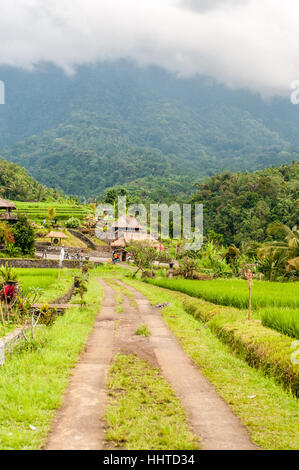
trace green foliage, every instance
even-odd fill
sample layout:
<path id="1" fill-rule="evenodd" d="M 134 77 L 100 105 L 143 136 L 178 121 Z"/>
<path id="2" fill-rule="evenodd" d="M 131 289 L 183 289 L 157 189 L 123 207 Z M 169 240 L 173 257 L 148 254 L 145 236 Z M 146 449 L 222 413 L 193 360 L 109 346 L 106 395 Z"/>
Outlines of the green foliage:
<path id="1" fill-rule="evenodd" d="M 64 315 L 59 317 L 52 328 L 41 327 L 36 333 L 37 347 L 22 351 L 18 354 L 12 356 L 0 370 L 0 380 L 1 384 L 0 393 L 0 420 L 2 424 L 0 428 L 0 450 L 8 449 L 23 450 L 42 448 L 52 421 L 54 412 L 60 405 L 64 393 L 69 381 L 70 374 L 84 347 L 87 338 L 94 324 L 94 320 L 99 311 L 103 290 L 96 279 L 91 279 L 89 286 L 89 293 L 90 303 L 83 309 L 72 308 Z M 33 423 L 36 428 L 34 432 L 29 428 Z M 12 396 L 18 396 L 18 400 L 12 399 Z"/>
<path id="2" fill-rule="evenodd" d="M 53 325 L 58 317 L 58 313 L 56 309 L 54 308 L 50 308 L 48 304 L 43 304 L 39 309 L 40 317 L 40 319 L 39 323 L 49 326 Z"/>
<path id="3" fill-rule="evenodd" d="M 238 246 L 247 241 L 264 242 L 272 231 L 268 235 L 266 231 L 269 224 L 277 221 L 292 228 L 298 220 L 297 189 L 299 174 L 299 162 L 289 165 L 285 165 L 278 168 L 271 168 L 251 174 L 247 173 L 239 173 L 231 174 L 227 172 L 220 175 L 214 175 L 205 182 L 198 184 L 199 191 L 191 200 L 195 203 L 202 203 L 204 207 L 204 228 L 206 235 L 212 230 L 223 235 L 224 241 L 227 245 L 233 243 Z"/>
<path id="4" fill-rule="evenodd" d="M 219 246 L 211 241 L 206 243 L 198 253 L 199 263 L 199 268 L 201 272 L 208 274 L 215 277 L 224 277 L 231 276 L 232 272 L 232 268 L 230 264 L 226 260 L 227 253 L 225 248 Z"/>
<path id="5" fill-rule="evenodd" d="M 144 272 L 149 271 L 148 275 L 151 275 L 153 271 L 153 266 L 155 261 L 159 260 L 159 254 L 155 248 L 148 242 L 144 241 L 136 241 L 131 243 L 126 249 L 131 256 L 135 264 L 137 265 L 138 269 L 140 269 Z"/>
<path id="6" fill-rule="evenodd" d="M 75 217 L 71 217 L 66 221 L 65 226 L 68 228 L 72 228 L 76 229 L 76 228 L 80 227 L 81 223 L 79 219 Z"/>
<path id="7" fill-rule="evenodd" d="M 180 260 L 179 264 L 180 268 L 180 272 L 182 276 L 189 279 L 193 279 L 194 274 L 198 271 L 199 267 L 198 259 L 190 258 L 186 256 Z"/>
<path id="8" fill-rule="evenodd" d="M 18 278 L 18 274 L 16 270 L 12 267 L 9 266 L 7 262 L 6 261 L 5 266 L 0 266 L 0 274 L 1 284 L 5 284 L 9 281 L 16 281 Z"/>
<path id="9" fill-rule="evenodd" d="M 25 215 L 19 214 L 17 223 L 13 226 L 12 231 L 15 241 L 15 246 L 20 248 L 20 249 L 24 255 L 34 255 L 35 236 L 35 232 L 28 219 Z"/>
<path id="10" fill-rule="evenodd" d="M 87 281 L 85 277 L 81 276 L 82 277 L 76 277 L 75 284 L 75 288 L 73 294 L 75 295 L 79 295 L 80 299 L 80 303 L 82 307 L 85 303 L 84 296 L 86 294 L 87 290 Z"/>
<path id="11" fill-rule="evenodd" d="M 137 281 L 126 280 L 126 282 L 146 295 L 152 304 L 162 303 L 170 303 L 170 305 L 162 311 L 163 319 L 178 339 L 179 343 L 195 364 L 215 387 L 219 395 L 229 404 L 233 411 L 245 424 L 254 443 L 264 449 L 298 449 L 299 445 L 297 433 L 298 400 L 270 378 L 266 367 L 264 373 L 245 363 L 244 358 L 231 353 L 230 343 L 222 344 L 209 327 L 209 323 L 204 324 L 188 312 L 182 304 L 182 298 L 186 298 L 193 303 L 201 303 L 201 308 L 197 307 L 197 312 L 202 313 L 207 319 L 210 311 L 218 309 L 229 313 L 231 309 L 207 303 L 203 301 Z M 290 358 L 292 340 L 283 337 L 283 346 L 279 354 Z M 281 338 L 280 334 L 274 332 L 275 348 Z M 258 327 L 258 323 L 254 322 L 253 327 Z M 262 343 L 259 351 L 263 349 Z M 256 397 L 251 399 L 249 395 Z"/>
<path id="12" fill-rule="evenodd" d="M 47 185 L 63 190 L 67 193 L 90 197 L 98 196 L 115 185 L 133 185 L 142 198 L 149 195 L 164 201 L 176 195 L 176 199 L 187 194 L 194 179 L 228 169 L 240 171 L 249 171 L 290 162 L 298 158 L 298 114 L 292 105 L 284 102 L 266 104 L 259 98 L 247 92 L 233 91 L 200 78 L 192 80 L 177 80 L 160 69 L 146 68 L 136 68 L 131 63 L 100 64 L 94 67 L 80 67 L 72 78 L 64 76 L 51 67 L 36 68 L 34 74 L 23 71 L 6 70 L 2 78 L 20 90 L 27 88 L 21 99 L 19 94 L 5 106 L 0 115 L 0 138 L 3 156 L 26 167 L 31 174 Z"/>
<path id="13" fill-rule="evenodd" d="M 52 223 L 54 219 L 55 221 L 56 215 L 56 208 L 54 207 L 49 207 L 47 213 L 48 211 L 48 217 L 51 222 Z"/>
<path id="14" fill-rule="evenodd" d="M 24 168 L 14 163 L 11 163 L 1 158 L 0 163 L 0 196 L 6 199 L 26 201 L 34 200 L 38 201 L 55 200 L 63 200 L 62 194 L 55 190 L 47 188 L 47 187 L 39 183 L 29 175 Z"/>
<path id="15" fill-rule="evenodd" d="M 14 241 L 15 241 L 12 233 L 11 228 L 6 222 L 0 221 L 0 242 L 1 244 L 14 243 Z"/>

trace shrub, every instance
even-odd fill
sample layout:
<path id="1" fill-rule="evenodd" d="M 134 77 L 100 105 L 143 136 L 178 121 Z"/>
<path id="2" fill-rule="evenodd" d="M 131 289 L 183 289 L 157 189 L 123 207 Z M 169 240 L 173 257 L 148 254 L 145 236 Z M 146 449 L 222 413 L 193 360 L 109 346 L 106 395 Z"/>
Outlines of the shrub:
<path id="1" fill-rule="evenodd" d="M 12 233 L 14 237 L 15 242 L 15 246 L 20 248 L 22 254 L 27 255 L 34 255 L 35 233 L 33 228 L 30 224 L 28 218 L 24 215 L 19 214 L 18 221 L 12 229 Z"/>
<path id="2" fill-rule="evenodd" d="M 81 223 L 79 219 L 75 217 L 70 217 L 72 218 L 69 218 L 65 224 L 66 227 L 69 228 L 75 228 L 73 229 L 80 227 Z"/>

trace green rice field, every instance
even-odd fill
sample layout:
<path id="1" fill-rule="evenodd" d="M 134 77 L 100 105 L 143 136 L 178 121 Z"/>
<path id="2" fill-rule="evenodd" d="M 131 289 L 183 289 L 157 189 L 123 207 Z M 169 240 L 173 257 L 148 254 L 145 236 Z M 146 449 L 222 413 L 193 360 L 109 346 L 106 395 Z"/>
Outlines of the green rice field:
<path id="1" fill-rule="evenodd" d="M 59 270 L 57 269 L 17 268 L 16 270 L 18 274 L 18 279 L 23 289 L 24 293 L 26 293 L 32 288 L 39 288 L 44 290 L 41 296 L 41 301 L 47 302 L 52 301 L 61 296 L 72 286 L 73 278 L 77 271 L 68 269 L 62 269 L 60 273 L 60 278 L 58 281 L 58 274 Z"/>
<path id="2" fill-rule="evenodd" d="M 278 331 L 283 334 L 299 339 L 299 283 L 273 283 L 262 281 L 254 281 L 252 288 L 252 298 L 253 314 L 255 318 L 261 319 L 263 325 L 270 328 Z M 218 305 L 230 306 L 242 309 L 248 309 L 248 282 L 244 280 L 227 280 L 197 281 L 181 279 L 175 279 L 160 278 L 147 281 L 152 284 L 158 286 L 181 292 L 193 297 L 200 298 Z"/>
<path id="3" fill-rule="evenodd" d="M 289 336 L 299 339 L 299 309 L 277 308 L 268 308 L 260 311 L 260 315 L 263 325 L 270 328 L 278 331 Z"/>
<path id="4" fill-rule="evenodd" d="M 48 217 L 48 208 L 55 207 L 56 211 L 56 217 L 58 221 L 65 221 L 72 217 L 75 217 L 82 221 L 84 217 L 92 212 L 88 206 L 78 205 L 64 204 L 60 204 L 40 202 L 34 203 L 14 201 L 17 208 L 17 213 L 24 213 L 32 220 L 39 223 L 43 221 L 43 219 Z"/>
<path id="5" fill-rule="evenodd" d="M 158 278 L 149 281 L 153 284 L 173 290 L 179 291 L 191 296 L 201 298 L 210 302 L 222 305 L 240 308 L 248 308 L 248 282 L 245 280 L 222 280 L 202 281 L 179 279 Z M 254 280 L 252 288 L 252 304 L 253 308 L 258 309 L 268 307 L 282 307 L 299 308 L 299 283 L 294 282 L 286 283 L 270 282 Z"/>

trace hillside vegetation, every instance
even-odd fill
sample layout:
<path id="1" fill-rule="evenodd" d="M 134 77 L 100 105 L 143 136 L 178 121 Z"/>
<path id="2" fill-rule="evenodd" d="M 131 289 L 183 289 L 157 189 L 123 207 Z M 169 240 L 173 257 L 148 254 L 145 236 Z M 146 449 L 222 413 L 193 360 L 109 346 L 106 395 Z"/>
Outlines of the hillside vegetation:
<path id="1" fill-rule="evenodd" d="M 20 201 L 40 201 L 53 200 L 51 201 L 63 200 L 63 196 L 56 190 L 51 189 L 37 182 L 36 180 L 29 176 L 26 170 L 17 164 L 11 163 L 1 158 L 0 163 L 0 197 L 11 200 Z"/>
<path id="2" fill-rule="evenodd" d="M 53 67 L 40 65 L 33 73 L 8 68 L 1 70 L 1 77 L 8 84 L 7 95 L 9 99 L 0 111 L 0 148 L 3 156 L 24 166 L 30 174 L 46 185 L 64 190 L 68 194 L 84 197 L 99 197 L 107 188 L 117 185 L 131 184 L 146 192 L 154 194 L 157 189 L 169 186 L 173 179 L 177 181 L 179 193 L 181 174 L 191 183 L 200 177 L 225 170 L 252 171 L 272 165 L 278 166 L 298 159 L 298 134 L 299 115 L 295 107 L 282 100 L 266 103 L 257 96 L 245 91 L 231 91 L 206 78 L 180 79 L 158 68 L 138 68 L 127 62 L 110 63 L 105 63 L 92 67 L 79 67 L 73 77 L 68 77 Z M 189 186 L 184 182 L 185 190 L 189 193 Z M 15 93 L 10 93 L 12 86 Z"/>
<path id="3" fill-rule="evenodd" d="M 228 172 L 213 175 L 206 182 L 198 184 L 198 189 L 191 202 L 204 204 L 204 229 L 206 234 L 211 230 L 222 235 L 225 243 L 234 243 L 238 245 L 245 241 L 253 240 L 257 242 L 265 241 L 267 234 L 267 226 L 271 223 L 277 221 L 290 227 L 298 223 L 299 209 L 298 199 L 299 181 L 299 163 L 284 165 L 278 168 L 270 168 L 252 173 L 236 173 L 232 174 Z"/>

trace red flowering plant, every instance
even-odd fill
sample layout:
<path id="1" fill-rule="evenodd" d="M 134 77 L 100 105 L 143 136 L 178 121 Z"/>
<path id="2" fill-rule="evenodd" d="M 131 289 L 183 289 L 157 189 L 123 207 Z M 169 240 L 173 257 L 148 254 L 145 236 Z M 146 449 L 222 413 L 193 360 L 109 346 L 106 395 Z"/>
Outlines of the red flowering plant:
<path id="1" fill-rule="evenodd" d="M 8 284 L 7 286 L 6 284 L 0 292 L 0 296 L 1 300 L 5 300 L 6 299 L 8 303 L 15 297 L 16 293 L 16 289 L 15 285 L 11 284 L 13 285 Z"/>

